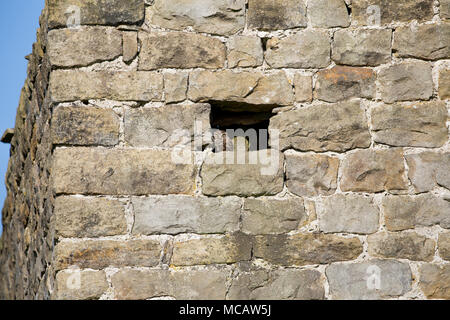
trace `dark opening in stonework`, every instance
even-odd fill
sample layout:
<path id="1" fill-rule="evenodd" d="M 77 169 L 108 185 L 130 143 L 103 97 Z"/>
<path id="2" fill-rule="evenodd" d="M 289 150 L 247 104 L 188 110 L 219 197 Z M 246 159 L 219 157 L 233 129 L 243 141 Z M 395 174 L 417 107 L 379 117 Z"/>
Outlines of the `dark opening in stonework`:
<path id="1" fill-rule="evenodd" d="M 239 142 L 245 144 L 246 151 L 253 151 L 269 149 L 269 129 L 270 118 L 274 115 L 272 111 L 277 106 L 262 106 L 231 102 L 209 102 L 211 105 L 211 128 L 215 129 L 214 138 L 214 152 L 229 151 L 233 151 Z"/>

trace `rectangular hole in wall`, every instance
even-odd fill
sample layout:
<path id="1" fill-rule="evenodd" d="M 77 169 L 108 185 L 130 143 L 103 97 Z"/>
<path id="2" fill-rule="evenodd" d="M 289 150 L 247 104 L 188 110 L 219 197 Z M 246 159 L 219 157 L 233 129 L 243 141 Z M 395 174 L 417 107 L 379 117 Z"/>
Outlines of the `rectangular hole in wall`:
<path id="1" fill-rule="evenodd" d="M 269 149 L 269 134 L 268 130 L 271 116 L 275 116 L 272 111 L 276 106 L 266 106 L 252 105 L 243 103 L 227 102 L 209 102 L 211 106 L 211 127 L 214 131 L 214 152 L 229 151 L 233 151 L 238 145 L 242 148 L 245 146 L 246 151 L 253 151 Z"/>

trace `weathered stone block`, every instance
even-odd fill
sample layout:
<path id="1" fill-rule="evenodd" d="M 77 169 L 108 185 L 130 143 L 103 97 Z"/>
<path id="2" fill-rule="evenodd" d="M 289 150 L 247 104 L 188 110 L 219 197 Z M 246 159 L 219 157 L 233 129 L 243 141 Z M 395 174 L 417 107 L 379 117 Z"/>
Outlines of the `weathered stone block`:
<path id="1" fill-rule="evenodd" d="M 123 38 L 122 36 L 123 46 L 123 61 L 126 63 L 131 63 L 136 57 L 138 53 L 138 33 L 133 31 L 129 32 L 123 32 Z"/>
<path id="2" fill-rule="evenodd" d="M 450 0 L 441 0 L 439 1 L 440 5 L 440 15 L 441 19 L 450 19 Z"/>
<path id="3" fill-rule="evenodd" d="M 439 253 L 440 257 L 444 259 L 445 260 L 450 261 L 450 232 L 445 232 L 447 233 L 442 233 L 439 235 L 438 244 Z M 450 214 L 446 215 L 449 216 Z"/>
<path id="4" fill-rule="evenodd" d="M 428 299 L 450 299 L 450 264 L 442 265 L 442 266 L 431 264 L 423 264 L 420 268 L 420 276 L 419 285 L 421 289 L 425 295 Z"/>
<path id="5" fill-rule="evenodd" d="M 440 71 L 439 76 L 439 98 L 443 100 L 450 99 L 450 69 L 444 69 Z"/>
<path id="6" fill-rule="evenodd" d="M 426 237 L 413 232 L 393 233 L 387 232 L 383 232 L 368 236 L 368 251 L 371 256 L 383 258 L 407 259 L 415 261 L 432 261 L 434 256 L 436 243 L 435 241 Z"/>
<path id="7" fill-rule="evenodd" d="M 213 269 L 207 270 L 162 270 L 158 269 L 148 270 L 139 270 L 125 269 L 118 272 L 112 276 L 112 283 L 114 290 L 116 299 L 123 300 L 141 300 L 164 297 L 185 300 L 224 300 L 226 295 L 227 289 L 226 283 L 229 272 L 225 270 L 217 270 Z"/>
<path id="8" fill-rule="evenodd" d="M 336 192 L 339 163 L 339 158 L 330 157 L 325 155 L 296 155 L 288 154 L 286 157 L 286 183 L 290 192 L 300 196 L 307 196 L 330 195 Z"/>
<path id="9" fill-rule="evenodd" d="M 334 37 L 332 51 L 332 58 L 336 63 L 340 64 L 356 66 L 376 66 L 381 64 L 388 63 L 391 59 L 391 47 L 392 31 L 383 29 L 353 29 L 349 30 L 339 30 L 334 33 Z"/>
<path id="10" fill-rule="evenodd" d="M 384 211 L 386 226 L 387 229 L 391 231 L 399 231 L 409 229 L 413 229 L 414 227 L 431 226 L 439 224 L 443 228 L 450 229 L 450 202 L 430 194 L 425 194 L 413 197 L 409 196 L 392 196 L 383 198 L 382 205 Z"/>
<path id="11" fill-rule="evenodd" d="M 328 33 L 318 30 L 305 30 L 293 35 L 291 35 L 284 38 L 272 38 L 267 43 L 266 60 L 269 66 L 273 68 L 322 68 L 327 67 L 330 63 L 330 39 Z"/>
<path id="12" fill-rule="evenodd" d="M 105 293 L 109 287 L 106 279 L 106 275 L 104 271 L 80 270 L 65 270 L 60 272 L 56 275 L 55 288 L 53 299 L 58 300 L 88 300 L 97 299 L 101 297 L 103 293 Z"/>
<path id="13" fill-rule="evenodd" d="M 324 289 L 321 277 L 321 273 L 315 270 L 305 270 L 285 269 L 283 270 L 268 271 L 262 270 L 240 273 L 233 281 L 228 294 L 227 298 L 231 300 L 319 300 L 324 299 Z"/>
<path id="14" fill-rule="evenodd" d="M 408 176 L 416 191 L 418 193 L 430 191 L 436 187 L 443 187 L 450 190 L 450 153 L 443 153 L 443 154 L 431 152 L 425 152 L 417 154 L 411 154 L 406 156 L 407 163 L 409 167 Z"/>
<path id="15" fill-rule="evenodd" d="M 242 232 L 250 234 L 273 234 L 286 233 L 295 230 L 303 223 L 307 220 L 307 215 L 305 211 L 303 199 L 292 198 L 286 200 L 282 200 L 267 198 L 259 198 L 257 199 L 245 199 L 244 202 L 242 218 Z"/>
<path id="16" fill-rule="evenodd" d="M 88 28 L 66 29 L 51 30 L 48 34 L 48 53 L 51 65 L 58 67 L 65 67 L 86 66 L 94 63 L 108 60 L 112 60 L 122 55 L 122 36 L 121 32 L 113 28 L 101 27 L 90 27 Z"/>
<path id="17" fill-rule="evenodd" d="M 429 24 L 417 26 L 412 26 L 400 27 L 395 30 L 393 48 L 396 52 L 396 55 L 400 57 L 425 59 L 430 60 L 445 59 L 450 57 L 450 23 L 443 23 L 441 24 Z"/>
<path id="18" fill-rule="evenodd" d="M 380 260 L 376 259 L 361 263 L 335 263 L 326 268 L 326 273 L 330 287 L 330 291 L 332 299 L 345 300 L 364 300 L 387 299 L 401 296 L 411 290 L 412 276 L 410 268 L 408 264 L 393 260 Z M 379 277 L 379 287 L 377 283 L 373 283 L 373 288 L 368 285 L 372 274 Z"/>
<path id="19" fill-rule="evenodd" d="M 359 150 L 346 156 L 343 161 L 342 167 L 343 167 L 341 183 L 341 191 L 370 192 L 377 192 L 393 190 L 403 190 L 407 188 L 407 182 L 404 175 L 405 169 L 402 151 L 394 149 L 388 150 Z"/>
<path id="20" fill-rule="evenodd" d="M 311 102 L 313 97 L 312 76 L 307 76 L 296 73 L 294 77 L 295 99 L 296 102 Z"/>
<path id="21" fill-rule="evenodd" d="M 202 130 L 199 134 L 206 133 L 210 128 L 210 113 L 211 109 L 209 104 L 193 104 L 191 105 L 169 105 L 162 107 L 154 108 L 130 109 L 125 112 L 125 122 L 124 127 L 125 141 L 130 145 L 134 147 L 166 147 L 185 146 L 191 148 L 192 141 L 194 140 L 194 129 L 196 125 L 202 125 L 197 130 Z"/>
<path id="22" fill-rule="evenodd" d="M 183 69 L 194 68 L 223 68 L 226 60 L 226 47 L 220 40 L 210 37 L 191 33 L 173 32 L 153 32 L 149 33 L 145 32 L 139 32 L 139 40 L 141 43 L 141 50 L 139 56 L 139 70 L 151 70 L 167 68 L 179 68 Z"/>
<path id="23" fill-rule="evenodd" d="M 391 103 L 397 101 L 420 100 L 427 100 L 432 96 L 433 90 L 433 84 L 430 63 L 416 61 L 414 62 L 403 62 L 388 67 L 380 71 L 378 77 L 380 84 L 381 96 L 384 102 Z"/>
<path id="24" fill-rule="evenodd" d="M 230 264 L 242 261 L 248 261 L 251 259 L 252 243 L 253 242 L 251 238 L 241 233 L 233 233 L 235 234 L 218 237 L 205 237 L 198 239 L 183 241 L 175 241 L 173 245 L 173 255 L 171 261 L 171 265 L 178 266 L 209 265 L 212 264 Z"/>
<path id="25" fill-rule="evenodd" d="M 361 68 L 341 66 L 336 66 L 331 69 L 319 70 L 315 87 L 314 96 L 318 99 L 329 102 L 335 102 L 355 97 L 374 99 L 376 87 L 375 83 L 376 79 L 376 74 L 371 68 Z"/>
<path id="26" fill-rule="evenodd" d="M 196 102 L 214 100 L 219 101 L 240 102 L 258 105 L 289 105 L 293 103 L 294 97 L 292 87 L 283 71 L 267 74 L 252 71 L 234 72 L 230 70 L 224 70 L 215 72 L 209 71 L 193 71 L 190 76 L 189 81 L 189 88 L 188 95 L 189 99 Z M 230 86 L 231 82 L 234 85 Z"/>
<path id="27" fill-rule="evenodd" d="M 367 120 L 364 111 L 360 106 L 360 101 L 348 101 L 333 105 L 322 104 L 312 106 L 305 108 L 296 109 L 281 113 L 271 118 L 269 128 L 272 130 L 279 130 L 280 144 L 279 148 L 283 150 L 291 148 L 302 151 L 315 151 L 319 152 L 328 151 L 334 151 L 341 152 L 356 148 L 365 148 L 370 146 L 370 137 Z"/>
<path id="28" fill-rule="evenodd" d="M 145 8 L 144 0 L 104 0 L 96 1 L 74 0 L 49 0 L 47 4 L 48 16 L 48 23 L 50 28 L 62 27 L 66 27 L 76 21 L 79 13 L 80 20 L 80 24 L 85 25 L 108 25 L 131 24 L 139 24 L 144 20 Z"/>
<path id="29" fill-rule="evenodd" d="M 165 103 L 172 103 L 181 102 L 187 99 L 188 84 L 188 76 L 189 76 L 187 72 L 179 72 L 173 73 L 166 72 L 164 75 L 164 81 Z"/>
<path id="30" fill-rule="evenodd" d="M 195 185 L 195 169 L 193 164 L 181 164 L 171 161 L 171 152 L 167 151 L 153 150 L 82 148 L 65 148 L 54 151 L 54 159 L 52 172 L 54 184 L 54 191 L 58 194 L 91 194 L 124 195 L 171 194 L 189 194 L 193 192 Z"/>
<path id="31" fill-rule="evenodd" d="M 51 130 L 52 140 L 53 144 L 88 145 L 92 145 L 113 146 L 119 144 L 120 119 L 112 109 L 104 109 L 92 107 L 60 107 L 55 110 L 52 119 Z"/>
<path id="32" fill-rule="evenodd" d="M 393 146 L 416 147 L 441 147 L 448 141 L 448 130 L 446 125 L 448 114 L 446 106 L 444 102 L 427 102 L 425 103 L 417 103 L 413 105 L 381 105 L 376 107 L 371 110 L 372 130 L 376 142 Z"/>
<path id="33" fill-rule="evenodd" d="M 54 218 L 54 225 L 56 233 L 59 237 L 74 238 L 90 238 L 119 235 L 127 233 L 127 224 L 125 216 L 125 209 L 124 204 L 118 201 L 101 198 L 84 198 L 63 196 L 55 199 Z"/>
<path id="34" fill-rule="evenodd" d="M 299 1 L 295 0 L 282 0 L 278 1 L 266 0 L 249 0 L 248 7 L 248 23 L 250 28 L 255 28 L 261 30 L 272 30 L 289 29 L 299 27 L 306 27 L 307 23 L 306 12 L 306 4 L 304 0 Z"/>
<path id="35" fill-rule="evenodd" d="M 229 35 L 234 34 L 244 29 L 245 23 L 245 0 L 227 1 L 229 0 L 190 0 L 186 1 L 172 0 L 156 0 L 149 10 L 149 23 L 168 29 L 183 30 L 189 27 L 199 32 L 222 35 Z"/>
<path id="36" fill-rule="evenodd" d="M 369 234 L 376 232 L 379 226 L 379 210 L 372 198 L 359 195 L 345 195 L 339 194 L 329 197 L 323 198 L 317 210 L 319 221 L 319 226 L 320 230 L 326 233 L 346 233 Z"/>
<path id="37" fill-rule="evenodd" d="M 133 198 L 132 200 L 135 216 L 133 234 L 145 234 L 143 235 L 160 234 L 196 233 L 198 234 L 236 232 L 239 228 L 239 222 L 241 206 L 241 200 L 235 197 L 219 198 L 195 197 L 173 196 L 161 197 Z"/>
<path id="38" fill-rule="evenodd" d="M 83 241 L 74 242 L 64 241 L 59 243 L 55 248 L 54 266 L 55 270 L 65 269 L 71 266 L 76 266 L 82 269 L 86 268 L 93 269 L 103 269 L 107 267 L 121 267 L 130 266 L 153 267 L 159 264 L 162 248 L 159 241 L 153 240 L 131 240 L 127 241 L 109 240 L 85 240 Z"/>
<path id="39" fill-rule="evenodd" d="M 406 0 L 402 1 L 380 0 L 352 0 L 352 19 L 359 25 L 384 25 L 396 22 L 408 22 L 416 19 L 419 22 L 431 20 L 434 14 L 433 5 L 433 0 Z"/>
<path id="40" fill-rule="evenodd" d="M 203 194 L 213 196 L 225 196 L 229 195 L 248 196 L 274 195 L 282 191 L 283 187 L 283 167 L 284 157 L 276 150 L 263 150 L 259 151 L 253 151 L 246 154 L 247 159 L 252 158 L 256 158 L 254 164 L 247 160 L 244 165 L 239 163 L 235 152 L 224 152 L 212 154 L 208 157 L 203 165 L 201 172 L 201 177 L 203 181 Z M 227 159 L 231 159 L 230 164 Z"/>
<path id="41" fill-rule="evenodd" d="M 345 238 L 340 236 L 319 234 L 298 234 L 294 235 L 277 235 L 257 236 L 254 249 L 254 257 L 263 259 L 273 264 L 284 266 L 298 266 L 316 264 L 326 264 L 338 261 L 354 260 L 362 253 L 363 249 L 361 242 L 356 238 Z"/>
<path id="42" fill-rule="evenodd" d="M 163 88 L 163 75 L 151 72 L 117 71 L 90 71 L 68 70 L 59 70 L 51 72 L 49 88 L 53 102 L 59 102 L 94 99 L 106 99 L 124 101 L 161 101 Z"/>
<path id="43" fill-rule="evenodd" d="M 235 36 L 229 39 L 228 46 L 228 53 L 227 57 L 228 61 L 228 68 L 243 67 L 254 67 L 261 66 L 263 62 L 264 56 L 262 44 L 260 37 L 250 36 Z"/>
<path id="44" fill-rule="evenodd" d="M 315 27 L 331 28 L 332 27 L 348 27 L 350 24 L 350 17 L 344 0 L 315 0 L 308 3 L 308 14 L 311 20 L 312 26 Z"/>

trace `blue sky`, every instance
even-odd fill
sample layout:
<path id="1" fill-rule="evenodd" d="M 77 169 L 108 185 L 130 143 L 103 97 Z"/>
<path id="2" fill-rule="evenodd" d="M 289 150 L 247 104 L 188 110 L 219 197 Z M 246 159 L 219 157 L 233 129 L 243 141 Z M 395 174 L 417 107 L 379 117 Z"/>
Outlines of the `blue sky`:
<path id="1" fill-rule="evenodd" d="M 0 136 L 8 128 L 14 128 L 16 109 L 18 104 L 20 92 L 26 78 L 27 62 L 24 57 L 31 53 L 33 44 L 36 38 L 36 31 L 39 25 L 39 17 L 41 12 L 44 7 L 44 0 L 20 0 L 6 1 L 4 0 L 0 2 L 0 38 L 2 43 L 2 47 L 0 51 L 0 61 L 2 61 L 2 71 L 0 75 L 0 94 L 1 98 L 0 107 L 1 112 L 0 121 Z M 9 158 L 10 145 L 0 144 L 0 205 L 2 208 L 6 195 L 6 189 L 4 184 L 5 176 Z M 2 227 L 0 222 L 0 235 L 2 231 Z"/>

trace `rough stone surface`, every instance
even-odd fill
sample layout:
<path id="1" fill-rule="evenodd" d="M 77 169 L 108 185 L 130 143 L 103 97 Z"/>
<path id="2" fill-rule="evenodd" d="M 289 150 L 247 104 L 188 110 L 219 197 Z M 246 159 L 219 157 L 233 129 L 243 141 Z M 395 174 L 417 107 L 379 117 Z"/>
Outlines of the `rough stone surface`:
<path id="1" fill-rule="evenodd" d="M 115 194 L 119 195 L 166 194 L 191 194 L 194 188 L 195 169 L 192 164 L 180 164 L 170 161 L 172 152 L 166 151 L 152 150 L 120 149 L 116 150 L 93 148 L 68 148 L 66 149 L 56 149 L 54 156 L 53 170 L 54 184 L 54 191 L 58 194 Z M 170 184 L 165 183 L 169 178 Z"/>
<path id="2" fill-rule="evenodd" d="M 210 129 L 210 113 L 211 109 L 209 104 L 193 104 L 189 105 L 170 105 L 158 108 L 130 109 L 125 112 L 125 122 L 124 126 L 125 140 L 130 146 L 137 147 L 172 147 L 186 145 L 190 147 L 194 137 L 194 129 L 196 124 L 201 124 L 202 134 Z"/>
<path id="3" fill-rule="evenodd" d="M 330 63 L 330 41 L 329 36 L 326 32 L 317 30 L 305 30 L 293 35 L 291 35 L 284 38 L 271 38 L 267 43 L 266 60 L 269 66 L 273 68 L 320 68 L 327 67 Z"/>
<path id="4" fill-rule="evenodd" d="M 384 29 L 350 29 L 348 30 L 337 30 L 334 34 L 332 49 L 332 58 L 336 63 L 340 64 L 356 66 L 377 66 L 381 64 L 388 63 L 391 59 L 391 47 L 392 31 Z"/>
<path id="5" fill-rule="evenodd" d="M 59 144 L 82 145 L 88 145 L 111 146 L 117 145 L 119 141 L 120 119 L 112 109 L 105 109 L 90 107 L 58 107 L 54 113 L 51 127 L 52 141 L 55 145 Z"/>
<path id="6" fill-rule="evenodd" d="M 112 60 L 122 55 L 122 34 L 114 28 L 96 27 L 90 27 L 88 28 L 51 30 L 48 35 L 48 54 L 52 65 L 58 67 L 63 67 L 86 66 L 101 61 Z"/>
<path id="7" fill-rule="evenodd" d="M 382 205 L 385 217 L 386 228 L 391 231 L 399 231 L 409 229 L 416 227 L 431 226 L 439 224 L 443 228 L 450 229 L 450 202 L 442 198 L 429 194 L 422 194 L 424 195 L 413 196 L 392 196 L 383 198 Z"/>
<path id="8" fill-rule="evenodd" d="M 372 126 L 371 130 L 374 134 L 374 141 L 392 146 L 417 147 L 441 147 L 448 141 L 448 130 L 446 125 L 448 114 L 446 106 L 444 102 L 426 102 L 406 105 L 381 105 L 376 107 L 371 110 L 371 114 Z"/>
<path id="9" fill-rule="evenodd" d="M 346 156 L 343 161 L 342 168 L 341 191 L 371 192 L 377 192 L 393 190 L 401 190 L 406 189 L 407 185 L 405 174 L 405 169 L 403 161 L 403 155 L 401 150 L 392 149 L 390 150 L 359 150 Z"/>
<path id="10" fill-rule="evenodd" d="M 193 101 L 207 101 L 212 100 L 245 103 L 259 105 L 288 105 L 292 104 L 294 97 L 292 87 L 283 71 L 270 74 L 265 74 L 258 72 L 243 71 L 241 72 L 233 72 L 229 70 L 215 72 L 207 71 L 195 71 L 191 73 L 189 80 L 189 86 L 188 97 Z M 233 82 L 233 86 L 228 85 Z"/>
<path id="11" fill-rule="evenodd" d="M 235 36 L 229 39 L 228 46 L 228 53 L 227 57 L 228 61 L 228 68 L 243 67 L 254 67 L 261 66 L 263 62 L 264 56 L 262 44 L 261 39 L 257 37 L 251 36 Z"/>
<path id="12" fill-rule="evenodd" d="M 167 197 L 132 198 L 132 200 L 135 216 L 133 234 L 145 234 L 143 235 L 160 234 L 196 233 L 198 234 L 234 232 L 238 230 L 241 206 L 241 200 L 235 197 L 219 198 L 196 197 L 174 196 Z"/>
<path id="13" fill-rule="evenodd" d="M 441 19 L 450 19 L 450 1 L 448 0 L 440 0 L 440 15 Z"/>
<path id="14" fill-rule="evenodd" d="M 56 276 L 56 290 L 54 294 L 54 300 L 88 300 L 97 299 L 101 297 L 103 293 L 105 293 L 109 287 L 107 281 L 105 271 L 77 270 L 73 270 L 71 271 L 61 271 Z"/>
<path id="15" fill-rule="evenodd" d="M 348 99 L 354 97 L 366 98 L 370 99 L 374 97 L 376 86 L 375 87 L 376 76 L 375 72 L 368 68 L 361 68 L 341 66 L 336 66 L 331 69 L 322 70 L 318 72 L 315 88 L 314 95 L 317 99 L 329 102 L 335 102 Z"/>
<path id="16" fill-rule="evenodd" d="M 348 27 L 350 24 L 350 17 L 344 0 L 316 0 L 308 3 L 308 13 L 313 27 L 331 28 L 332 27 Z"/>
<path id="17" fill-rule="evenodd" d="M 330 265 L 326 270 L 326 274 L 328 278 L 330 287 L 330 293 L 334 299 L 343 300 L 364 300 L 387 299 L 401 296 L 411 290 L 412 274 L 408 264 L 393 260 L 378 260 L 376 259 L 361 263 L 338 263 Z M 376 288 L 377 283 L 373 283 L 374 287 L 368 285 L 371 281 L 370 276 L 373 274 L 378 275 L 378 270 L 380 278 L 379 287 Z"/>
<path id="18" fill-rule="evenodd" d="M 58 102 L 95 99 L 107 99 L 123 101 L 162 101 L 163 79 L 162 74 L 150 72 L 120 71 L 116 72 L 112 71 L 90 71 L 68 70 L 58 70 L 51 73 L 49 89 L 51 93 L 53 101 Z"/>
<path id="19" fill-rule="evenodd" d="M 450 299 L 450 265 L 445 265 L 441 266 L 432 264 L 425 264 L 420 267 L 420 276 L 419 285 L 421 289 L 428 299 L 444 299 L 446 300 Z"/>
<path id="20" fill-rule="evenodd" d="M 413 20 L 420 22 L 428 20 L 431 20 L 434 14 L 433 5 L 434 0 L 406 0 L 402 1 L 380 0 L 352 0 L 352 19 L 359 25 L 378 25 L 378 23 L 384 25 L 396 22 L 409 22 Z M 373 9 L 371 6 L 379 6 L 379 11 Z M 379 19 L 377 19 L 377 13 L 379 12 Z"/>
<path id="21" fill-rule="evenodd" d="M 259 270 L 240 274 L 236 279 L 234 279 L 228 293 L 228 299 L 233 300 L 320 300 L 324 298 L 324 289 L 320 272 L 313 270 L 302 270 L 286 269 L 284 270 L 277 270 L 268 272 L 263 270 Z"/>
<path id="22" fill-rule="evenodd" d="M 242 232 L 250 234 L 279 234 L 295 230 L 308 219 L 305 210 L 303 200 L 295 198 L 284 200 L 274 200 L 266 198 L 261 198 L 259 199 L 245 199 L 244 202 L 242 218 Z"/>
<path id="23" fill-rule="evenodd" d="M 370 136 L 367 121 L 364 110 L 360 106 L 360 101 L 348 101 L 333 105 L 321 104 L 289 111 L 281 113 L 271 118 L 270 125 L 270 129 L 275 129 L 280 131 L 280 144 L 279 148 L 283 150 L 291 148 L 302 151 L 315 151 L 319 152 L 328 151 L 332 151 L 341 152 L 356 148 L 365 148 L 370 146 Z"/>
<path id="24" fill-rule="evenodd" d="M 345 233 L 368 234 L 376 232 L 379 226 L 379 210 L 378 208 L 371 198 L 359 195 L 345 195 L 339 194 L 330 197 L 324 198 L 321 205 L 317 211 L 319 222 L 319 226 L 320 230 L 326 233 Z"/>
<path id="25" fill-rule="evenodd" d="M 136 32 L 130 31 L 132 32 L 124 32 L 122 42 L 123 40 L 123 61 L 126 63 L 131 63 L 136 57 L 137 56 L 139 47 L 138 46 L 138 33 Z"/>
<path id="26" fill-rule="evenodd" d="M 166 68 L 221 68 L 224 66 L 226 57 L 226 49 L 224 44 L 218 39 L 201 35 L 178 32 L 168 32 L 170 33 L 154 32 L 149 33 L 143 32 L 139 32 L 139 40 L 141 44 L 141 50 L 139 56 L 139 70 L 152 70 Z"/>
<path id="27" fill-rule="evenodd" d="M 191 0 L 187 1 L 171 0 L 156 0 L 150 8 L 149 15 L 149 22 L 160 27 L 177 30 L 183 30 L 190 27 L 199 32 L 223 35 L 229 35 L 234 34 L 244 29 L 245 23 L 245 0 L 227 1 L 229 0 Z"/>
<path id="28" fill-rule="evenodd" d="M 120 271 L 112 276 L 112 283 L 115 293 L 115 298 L 121 300 L 142 300 L 165 297 L 186 300 L 224 300 L 226 295 L 227 289 L 226 283 L 228 271 L 220 270 L 163 270 L 159 269 L 149 270 L 139 270 L 125 269 Z"/>
<path id="29" fill-rule="evenodd" d="M 83 25 L 107 25 L 130 24 L 138 24 L 143 21 L 145 12 L 144 7 L 144 0 L 102 0 L 98 1 L 72 0 L 49 0 L 47 4 L 48 12 L 48 23 L 50 28 L 61 27 L 66 27 L 77 14 L 77 8 L 79 9 L 80 17 L 80 23 Z"/>
<path id="30" fill-rule="evenodd" d="M 413 26 L 400 27 L 395 30 L 393 48 L 399 57 L 414 58 L 430 60 L 445 59 L 450 57 L 450 23 L 443 23 L 441 24 L 430 24 L 411 27 Z"/>
<path id="31" fill-rule="evenodd" d="M 131 266 L 153 267 L 159 264 L 162 248 L 159 241 L 151 240 L 131 240 L 127 241 L 105 240 L 86 240 L 79 242 L 61 242 L 56 246 L 55 251 L 54 265 L 56 270 L 65 269 L 72 266 L 76 266 L 82 269 L 86 268 L 93 269 L 103 269 L 107 267 L 120 267 Z"/>
<path id="32" fill-rule="evenodd" d="M 269 151 L 265 150 L 249 152 L 258 160 L 253 164 L 248 161 L 243 164 L 239 164 L 235 153 L 231 152 L 224 152 L 210 155 L 201 170 L 201 177 L 203 181 L 203 194 L 213 196 L 224 196 L 229 195 L 248 196 L 275 195 L 283 190 L 283 155 L 274 150 Z M 227 159 L 231 159 L 233 164 L 227 164 Z"/>
<path id="33" fill-rule="evenodd" d="M 413 232 L 393 233 L 387 232 L 383 232 L 368 236 L 368 251 L 371 256 L 383 258 L 388 258 L 407 259 L 415 261 L 429 261 L 433 260 L 436 245 L 435 241 L 426 237 Z"/>
<path id="34" fill-rule="evenodd" d="M 229 264 L 243 261 L 247 261 L 251 260 L 252 244 L 251 238 L 241 233 L 235 233 L 235 234 L 223 236 L 219 238 L 208 237 L 184 241 L 175 241 L 173 245 L 173 254 L 171 264 L 175 266 L 188 266 L 199 265 L 222 264 Z"/>
<path id="35" fill-rule="evenodd" d="M 312 82 L 312 77 L 310 76 L 305 76 L 300 74 L 296 74 L 294 77 L 295 97 L 295 101 L 298 102 L 309 102 L 312 100 L 313 96 L 312 91 L 313 93 Z"/>
<path id="36" fill-rule="evenodd" d="M 439 236 L 438 244 L 439 252 L 440 257 L 445 260 L 450 261 L 450 232 L 444 232 L 446 233 L 441 233 Z"/>
<path id="37" fill-rule="evenodd" d="M 381 90 L 381 96 L 384 102 L 391 103 L 397 101 L 420 100 L 427 100 L 432 96 L 433 90 L 433 84 L 430 64 L 426 62 L 404 62 L 392 65 L 380 71 L 378 78 Z"/>
<path id="38" fill-rule="evenodd" d="M 254 256 L 265 260 L 270 263 L 285 266 L 290 266 L 294 265 L 298 266 L 314 264 L 326 264 L 339 261 L 354 260 L 361 254 L 363 249 L 360 241 L 356 238 L 345 238 L 340 236 L 319 234 L 297 234 L 292 236 L 286 235 L 277 235 L 257 236 L 255 241 Z"/>
<path id="39" fill-rule="evenodd" d="M 255 28 L 261 30 L 278 30 L 289 29 L 299 27 L 306 27 L 307 23 L 306 12 L 306 4 L 304 0 L 281 0 L 277 1 L 267 0 L 249 0 L 248 7 L 248 23 L 250 28 Z"/>
<path id="40" fill-rule="evenodd" d="M 338 158 L 331 157 L 324 155 L 290 155 L 286 155 L 286 183 L 290 192 L 300 196 L 307 196 L 330 195 L 336 191 L 339 162 Z"/>
<path id="41" fill-rule="evenodd" d="M 446 99 L 450 99 L 450 69 L 444 69 L 440 71 L 439 78 L 439 95 L 440 99 L 444 100 Z"/>
<path id="42" fill-rule="evenodd" d="M 119 201 L 100 198 L 85 198 L 64 196 L 56 198 L 55 202 L 54 217 L 54 224 L 57 236 L 71 238 L 90 238 L 119 235 L 127 233 L 127 224 L 125 216 L 125 205 Z"/>
<path id="43" fill-rule="evenodd" d="M 424 153 L 412 154 L 406 156 L 407 163 L 409 167 L 408 176 L 417 193 L 429 191 L 437 187 L 442 187 L 450 190 L 450 153 L 443 153 L 443 154 L 432 152 L 422 152 Z"/>
<path id="44" fill-rule="evenodd" d="M 177 73 L 164 73 L 164 85 L 165 99 L 166 103 L 172 103 L 181 102 L 187 99 L 188 83 L 188 73 L 179 72 Z"/>

